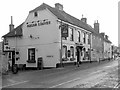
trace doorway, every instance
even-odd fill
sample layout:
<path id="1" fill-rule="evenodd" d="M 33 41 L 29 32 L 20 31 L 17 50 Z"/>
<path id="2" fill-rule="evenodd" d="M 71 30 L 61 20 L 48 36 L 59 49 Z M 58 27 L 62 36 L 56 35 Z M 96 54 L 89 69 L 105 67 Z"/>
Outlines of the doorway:
<path id="1" fill-rule="evenodd" d="M 80 51 L 81 50 L 77 49 L 77 62 L 81 61 L 80 60 Z"/>
<path id="2" fill-rule="evenodd" d="M 77 63 L 78 61 L 81 65 L 81 59 L 82 49 L 83 47 L 78 46 L 76 47 L 77 57 Z"/>
<path id="3" fill-rule="evenodd" d="M 15 51 L 12 51 L 12 68 L 15 63 Z"/>

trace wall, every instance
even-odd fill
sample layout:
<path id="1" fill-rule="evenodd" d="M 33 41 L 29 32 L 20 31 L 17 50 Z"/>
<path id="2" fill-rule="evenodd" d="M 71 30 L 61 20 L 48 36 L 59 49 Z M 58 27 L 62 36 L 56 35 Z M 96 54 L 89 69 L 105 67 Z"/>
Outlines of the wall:
<path id="1" fill-rule="evenodd" d="M 2 42 L 0 42 L 0 73 L 2 73 Z"/>
<path id="2" fill-rule="evenodd" d="M 103 58 L 103 53 L 102 55 L 103 49 L 103 44 L 102 46 L 103 42 L 102 39 L 96 35 L 94 34 L 92 34 L 92 50 L 93 48 L 92 55 L 92 60 L 94 61 L 98 61 L 100 59 L 98 58 Z"/>
<path id="3" fill-rule="evenodd" d="M 111 43 L 105 42 L 104 43 L 104 58 L 107 58 L 105 59 L 112 57 L 111 54 Z"/>
<path id="4" fill-rule="evenodd" d="M 57 19 L 51 12 L 46 9 L 47 10 L 38 11 L 38 15 L 39 15 L 38 17 L 34 17 L 34 13 L 29 13 L 29 14 L 22 27 L 23 31 L 23 36 L 16 39 L 14 38 L 8 38 L 9 43 L 10 47 L 14 47 L 17 46 L 17 49 L 20 53 L 20 60 L 19 60 L 15 63 L 19 64 L 23 64 L 22 63 L 27 65 L 27 67 L 36 67 L 37 65 L 37 63 L 29 63 L 25 62 L 28 60 L 28 48 L 35 48 L 36 56 L 35 55 L 36 62 L 38 57 L 43 57 L 43 61 L 44 67 L 55 67 L 56 63 L 59 63 L 60 61 L 60 32 L 59 27 L 57 23 Z M 31 27 L 27 27 L 27 23 L 30 22 L 41 20 L 45 20 L 43 19 L 47 19 L 51 22 L 50 23 L 49 25 L 44 25 Z M 49 57 L 49 56 L 53 56 L 54 57 Z M 31 34 L 32 38 L 30 36 Z"/>

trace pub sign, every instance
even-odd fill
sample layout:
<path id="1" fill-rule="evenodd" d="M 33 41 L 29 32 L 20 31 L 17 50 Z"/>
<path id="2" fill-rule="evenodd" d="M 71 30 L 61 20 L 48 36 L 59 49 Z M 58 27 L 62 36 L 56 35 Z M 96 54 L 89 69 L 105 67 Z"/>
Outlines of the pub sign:
<path id="1" fill-rule="evenodd" d="M 67 24 L 63 24 L 62 26 L 61 24 L 61 31 L 62 37 L 68 37 L 68 25 Z"/>

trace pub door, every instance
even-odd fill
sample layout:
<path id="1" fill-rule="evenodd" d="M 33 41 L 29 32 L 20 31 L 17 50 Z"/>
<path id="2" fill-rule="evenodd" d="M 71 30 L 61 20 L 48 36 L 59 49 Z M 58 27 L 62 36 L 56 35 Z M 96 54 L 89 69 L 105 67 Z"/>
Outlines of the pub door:
<path id="1" fill-rule="evenodd" d="M 77 63 L 78 61 L 80 65 L 81 63 L 81 58 L 82 48 L 78 47 L 77 50 Z"/>
<path id="2" fill-rule="evenodd" d="M 77 50 L 77 62 L 81 61 L 80 60 L 80 52 L 78 48 Z"/>

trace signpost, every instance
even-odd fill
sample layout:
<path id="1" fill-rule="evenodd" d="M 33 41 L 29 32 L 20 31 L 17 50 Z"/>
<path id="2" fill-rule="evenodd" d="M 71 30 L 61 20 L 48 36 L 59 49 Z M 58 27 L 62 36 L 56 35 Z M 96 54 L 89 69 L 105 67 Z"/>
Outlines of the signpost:
<path id="1" fill-rule="evenodd" d="M 61 32 L 61 53 L 60 62 L 61 68 L 63 66 L 62 59 L 62 37 L 68 37 L 68 24 L 63 24 L 61 20 L 61 26 L 60 24 Z"/>

